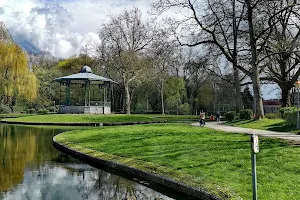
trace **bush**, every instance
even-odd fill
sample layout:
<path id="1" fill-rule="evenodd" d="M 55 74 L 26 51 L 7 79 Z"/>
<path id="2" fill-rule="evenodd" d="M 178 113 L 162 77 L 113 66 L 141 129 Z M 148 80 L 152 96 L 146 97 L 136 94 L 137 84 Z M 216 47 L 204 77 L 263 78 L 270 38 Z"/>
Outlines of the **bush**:
<path id="1" fill-rule="evenodd" d="M 242 110 L 241 109 L 239 118 L 242 120 L 248 120 L 252 119 L 253 113 L 254 112 L 250 109 L 244 109 L 246 110 Z"/>
<path id="2" fill-rule="evenodd" d="M 297 109 L 296 107 L 282 107 L 284 108 L 280 108 L 279 111 L 280 115 L 282 119 L 285 119 L 287 116 L 288 115 L 293 112 L 298 110 Z"/>
<path id="3" fill-rule="evenodd" d="M 1 104 L 0 107 L 0 113 L 5 114 L 11 113 L 11 108 L 7 105 Z"/>
<path id="4" fill-rule="evenodd" d="M 26 112 L 27 114 L 31 114 L 35 113 L 35 109 L 33 108 L 29 109 L 27 109 Z"/>
<path id="5" fill-rule="evenodd" d="M 179 114 L 181 114 L 185 115 L 189 114 L 190 110 L 190 107 L 188 103 L 183 104 L 179 105 Z"/>
<path id="6" fill-rule="evenodd" d="M 38 112 L 38 114 L 45 115 L 43 114 L 48 114 L 50 112 L 46 109 L 39 109 Z"/>
<path id="7" fill-rule="evenodd" d="M 226 113 L 225 112 L 225 117 L 227 121 L 233 121 L 234 120 L 236 116 L 236 112 L 235 111 L 231 111 Z"/>
<path id="8" fill-rule="evenodd" d="M 296 126 L 297 122 L 297 112 L 296 110 L 294 111 L 286 112 L 286 116 L 285 120 L 288 125 Z"/>
<path id="9" fill-rule="evenodd" d="M 266 113 L 265 116 L 266 118 L 271 119 L 276 119 L 281 118 L 280 114 L 278 113 Z"/>

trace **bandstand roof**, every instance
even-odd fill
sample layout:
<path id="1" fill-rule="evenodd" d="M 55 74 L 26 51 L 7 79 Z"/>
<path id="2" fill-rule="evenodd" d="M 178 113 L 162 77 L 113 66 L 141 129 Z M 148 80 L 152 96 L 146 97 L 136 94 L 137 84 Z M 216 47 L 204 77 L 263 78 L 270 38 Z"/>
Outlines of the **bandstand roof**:
<path id="1" fill-rule="evenodd" d="M 62 77 L 57 78 L 54 80 L 61 83 L 65 83 L 68 81 L 72 84 L 85 84 L 86 81 L 89 81 L 91 85 L 92 84 L 101 84 L 105 82 L 114 82 L 114 81 L 108 78 L 103 77 L 92 73 L 92 72 L 90 68 L 91 67 L 85 66 L 80 70 L 80 73 L 78 73 Z"/>

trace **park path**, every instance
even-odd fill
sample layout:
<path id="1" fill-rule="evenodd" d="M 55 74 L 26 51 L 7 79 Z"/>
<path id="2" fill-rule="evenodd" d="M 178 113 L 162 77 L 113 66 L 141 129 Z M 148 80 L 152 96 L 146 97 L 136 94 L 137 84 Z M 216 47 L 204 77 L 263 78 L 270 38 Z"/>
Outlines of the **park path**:
<path id="1" fill-rule="evenodd" d="M 279 132 L 264 130 L 255 129 L 238 127 L 231 126 L 225 125 L 219 122 L 206 122 L 206 127 L 226 132 L 237 133 L 246 134 L 250 135 L 254 134 L 265 137 L 276 138 L 292 141 L 300 144 L 300 136 L 290 132 Z M 199 126 L 199 123 L 194 123 L 191 125 L 198 126 Z"/>

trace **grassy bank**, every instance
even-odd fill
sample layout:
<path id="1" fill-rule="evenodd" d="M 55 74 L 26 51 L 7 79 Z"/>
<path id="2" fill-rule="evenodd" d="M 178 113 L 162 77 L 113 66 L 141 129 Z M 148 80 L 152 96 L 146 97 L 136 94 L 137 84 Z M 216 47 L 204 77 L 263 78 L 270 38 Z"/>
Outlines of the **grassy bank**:
<path id="1" fill-rule="evenodd" d="M 246 199 L 251 199 L 251 176 L 250 153 L 250 142 L 249 136 L 219 132 L 206 128 L 194 127 L 182 124 L 159 124 L 155 125 L 144 125 L 120 127 L 106 127 L 90 130 L 65 132 L 57 137 L 57 141 L 61 142 L 70 147 L 92 155 L 126 164 L 138 168 L 173 178 L 195 187 L 199 186 L 204 188 L 224 199 L 239 199 L 239 197 Z M 260 199 L 297 199 L 300 195 L 298 188 L 300 181 L 299 165 L 300 155 L 300 148 L 295 146 L 289 146 L 285 143 L 278 140 L 260 138 L 260 152 L 257 156 L 258 190 L 258 195 Z"/>
<path id="2" fill-rule="evenodd" d="M 24 117 L 34 115 L 32 114 L 23 114 L 12 113 L 8 114 L 0 114 L 0 118 L 11 118 Z"/>
<path id="3" fill-rule="evenodd" d="M 237 127 L 250 128 L 257 129 L 274 131 L 283 132 L 298 132 L 296 128 L 297 127 L 287 125 L 283 119 L 268 119 L 267 118 L 257 121 L 252 120 L 240 121 L 227 122 L 224 124 L 228 125 L 237 126 Z"/>
<path id="4" fill-rule="evenodd" d="M 193 121 L 197 120 L 197 116 L 187 115 L 153 115 L 133 114 L 129 115 L 125 114 L 98 115 L 76 114 L 53 114 L 49 115 L 34 115 L 15 118 L 7 119 L 7 121 L 24 122 L 52 122 L 50 123 L 57 122 L 64 123 L 73 122 L 100 122 L 104 123 L 125 122 L 143 122 L 164 121 L 164 120 L 171 121 L 179 121 L 186 120 Z"/>

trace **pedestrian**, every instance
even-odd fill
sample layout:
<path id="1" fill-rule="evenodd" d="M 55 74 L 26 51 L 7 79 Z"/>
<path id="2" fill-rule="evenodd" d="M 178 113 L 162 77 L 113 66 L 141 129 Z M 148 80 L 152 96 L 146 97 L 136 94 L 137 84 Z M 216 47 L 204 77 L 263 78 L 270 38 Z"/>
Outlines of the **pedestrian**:
<path id="1" fill-rule="evenodd" d="M 205 113 L 202 109 L 200 112 L 199 119 L 200 126 L 202 126 L 206 125 L 205 122 Z"/>
<path id="2" fill-rule="evenodd" d="M 216 114 L 216 118 L 217 122 L 221 122 L 220 121 L 221 116 L 219 110 Z"/>
<path id="3" fill-rule="evenodd" d="M 210 119 L 210 121 L 214 121 L 214 118 L 213 114 L 211 114 Z"/>

